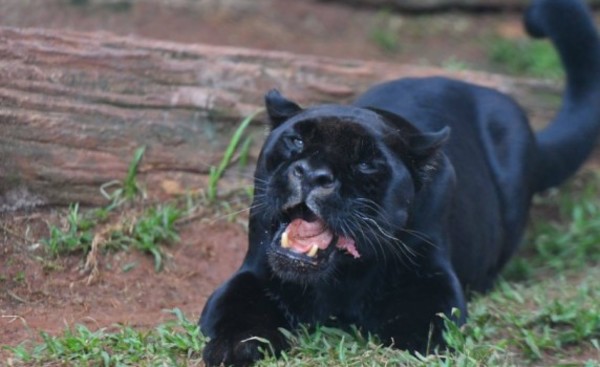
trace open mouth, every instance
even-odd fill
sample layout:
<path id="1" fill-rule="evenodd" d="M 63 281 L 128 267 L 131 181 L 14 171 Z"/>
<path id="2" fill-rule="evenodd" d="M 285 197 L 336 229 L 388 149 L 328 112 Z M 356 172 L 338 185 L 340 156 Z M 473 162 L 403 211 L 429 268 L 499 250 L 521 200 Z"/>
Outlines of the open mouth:
<path id="1" fill-rule="evenodd" d="M 303 203 L 301 203 L 288 210 L 284 213 L 285 221 L 281 224 L 273 243 L 274 251 L 280 256 L 284 256 L 291 260 L 309 265 L 316 266 L 328 259 L 336 248 L 355 258 L 359 258 L 360 254 L 357 250 L 353 239 L 337 234 L 330 228 L 326 222 L 312 211 Z"/>

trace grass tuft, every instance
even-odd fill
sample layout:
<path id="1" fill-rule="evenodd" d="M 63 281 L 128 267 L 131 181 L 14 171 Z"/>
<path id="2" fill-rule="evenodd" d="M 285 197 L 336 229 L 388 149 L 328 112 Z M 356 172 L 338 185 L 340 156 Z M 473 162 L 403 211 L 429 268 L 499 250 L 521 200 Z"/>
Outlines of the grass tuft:
<path id="1" fill-rule="evenodd" d="M 488 54 L 491 62 L 500 68 L 502 71 L 518 75 L 524 75 L 534 77 L 559 79 L 557 78 L 563 78 L 564 74 L 558 55 L 550 43 L 545 41 L 522 39 L 511 40 L 498 37 L 491 40 L 488 47 Z"/>
<path id="2" fill-rule="evenodd" d="M 49 226 L 50 233 L 48 238 L 41 241 L 46 247 L 47 251 L 54 257 L 64 254 L 80 252 L 85 254 L 89 251 L 93 237 L 91 229 L 94 225 L 92 221 L 83 218 L 79 211 L 79 204 L 72 204 L 69 207 L 66 217 L 67 225 L 65 230 L 55 226 Z"/>
<path id="3" fill-rule="evenodd" d="M 132 365 L 158 366 L 199 365 L 198 359 L 205 342 L 196 324 L 188 320 L 179 309 L 167 311 L 175 316 L 175 320 L 160 325 L 153 330 L 145 331 L 138 330 L 125 326 L 119 326 L 117 332 L 110 333 L 103 329 L 93 331 L 82 325 L 77 325 L 72 329 L 68 329 L 60 336 L 52 336 L 44 332 L 41 333 L 42 343 L 30 347 L 26 344 L 22 344 L 16 347 L 3 347 L 12 352 L 14 358 L 25 363 L 39 365 L 46 365 L 58 362 L 63 365 L 123 366 Z"/>
<path id="4" fill-rule="evenodd" d="M 375 23 L 370 30 L 369 37 L 381 50 L 387 53 L 396 53 L 400 51 L 399 33 L 399 29 L 398 29 L 392 25 L 392 13 L 388 10 L 381 10 L 378 14 L 375 20 Z"/>
<path id="5" fill-rule="evenodd" d="M 600 173 L 590 173 L 581 175 L 559 190 L 555 190 L 544 196 L 536 198 L 536 204 L 534 208 L 534 219 L 530 225 L 521 254 L 517 255 L 509 265 L 504 273 L 505 278 L 512 280 L 524 280 L 534 278 L 549 272 L 568 272 L 579 271 L 590 265 L 597 265 L 600 261 Z"/>
<path id="6" fill-rule="evenodd" d="M 210 168 L 208 185 L 207 190 L 207 198 L 210 203 L 214 203 L 216 201 L 218 193 L 218 183 L 226 169 L 231 162 L 240 142 L 244 132 L 255 117 L 264 110 L 262 108 L 244 118 L 234 133 L 218 166 Z M 242 152 L 244 153 L 242 156 L 241 161 L 247 161 L 247 157 L 250 145 L 250 140 L 246 139 L 242 146 Z"/>
<path id="7" fill-rule="evenodd" d="M 136 179 L 138 168 L 145 151 L 145 147 L 139 147 L 135 152 L 126 176 L 122 182 L 113 181 L 105 185 L 100 189 L 111 202 L 108 206 L 88 211 L 85 215 L 80 213 L 78 204 L 71 205 L 66 216 L 66 230 L 51 225 L 48 239 L 41 240 L 51 255 L 55 257 L 62 254 L 79 253 L 86 255 L 90 250 L 96 233 L 101 233 L 108 239 L 103 242 L 106 248 L 118 248 L 125 249 L 131 247 L 153 255 L 156 271 L 162 270 L 165 254 L 161 245 L 179 240 L 175 225 L 176 221 L 182 217 L 183 212 L 177 206 L 169 204 L 153 206 L 143 212 L 135 218 L 129 220 L 125 219 L 120 219 L 123 223 L 114 224 L 105 227 L 109 229 L 105 234 L 102 229 L 96 230 L 100 224 L 108 221 L 111 214 L 125 203 L 134 199 L 143 192 Z M 105 192 L 107 188 L 114 185 L 120 186 L 110 193 Z"/>
<path id="8" fill-rule="evenodd" d="M 141 194 L 144 196 L 143 190 L 137 181 L 137 175 L 139 166 L 145 152 L 146 147 L 142 146 L 135 150 L 132 160 L 129 165 L 127 173 L 123 181 L 113 180 L 101 186 L 100 191 L 104 197 L 111 201 L 111 203 L 108 207 L 109 211 L 136 197 Z M 118 187 L 110 193 L 106 190 L 114 186 Z"/>
<path id="9" fill-rule="evenodd" d="M 154 257 L 155 271 L 161 271 L 163 264 L 164 252 L 160 244 L 175 242 L 180 239 L 175 228 L 175 222 L 182 216 L 182 211 L 171 205 L 162 205 L 154 208 L 150 208 L 135 224 L 130 236 L 133 247 L 143 252 L 149 253 Z"/>

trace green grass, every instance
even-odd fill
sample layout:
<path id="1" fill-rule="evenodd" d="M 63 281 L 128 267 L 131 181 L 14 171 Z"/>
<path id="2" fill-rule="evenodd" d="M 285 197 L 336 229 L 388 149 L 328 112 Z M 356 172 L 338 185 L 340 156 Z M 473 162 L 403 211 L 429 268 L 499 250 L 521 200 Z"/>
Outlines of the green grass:
<path id="1" fill-rule="evenodd" d="M 151 330 L 138 330 L 124 326 L 117 326 L 118 332 L 108 332 L 104 329 L 93 331 L 82 325 L 66 330 L 63 335 L 56 337 L 45 333 L 41 334 L 42 342 L 31 346 L 25 344 L 7 349 L 11 350 L 15 359 L 30 365 L 45 365 L 52 362 L 56 362 L 60 365 L 85 366 L 161 366 L 194 365 L 204 344 L 204 340 L 199 333 L 198 327 L 187 319 L 178 309 L 168 311 L 175 316 L 175 320 L 162 324 Z"/>
<path id="2" fill-rule="evenodd" d="M 163 266 L 165 254 L 162 247 L 166 244 L 177 242 L 179 238 L 175 225 L 177 220 L 182 217 L 182 211 L 174 205 L 166 204 L 150 208 L 141 215 L 129 229 L 121 230 L 112 232 L 105 246 L 116 248 L 123 248 L 132 247 L 142 252 L 151 254 L 154 259 L 155 270 L 160 271 Z"/>
<path id="3" fill-rule="evenodd" d="M 513 280 L 538 279 L 540 275 L 544 275 L 548 273 L 581 271 L 588 266 L 600 263 L 600 199 L 600 172 L 581 174 L 561 190 L 555 190 L 542 197 L 535 198 L 534 214 L 550 216 L 542 220 L 535 220 L 530 224 L 521 255 L 516 257 L 507 268 L 505 272 L 507 279 Z"/>
<path id="4" fill-rule="evenodd" d="M 557 79 L 563 77 L 564 75 L 557 53 L 549 42 L 526 39 L 521 39 L 511 40 L 498 37 L 489 40 L 488 53 L 490 61 L 502 71 L 513 74 L 533 77 Z"/>
<path id="5" fill-rule="evenodd" d="M 223 156 L 218 166 L 210 168 L 207 192 L 207 198 L 210 203 L 216 202 L 218 193 L 218 184 L 227 167 L 229 166 L 238 148 L 244 132 L 252 121 L 259 113 L 263 112 L 263 109 L 260 109 L 244 118 L 232 136 Z M 250 138 L 246 138 L 240 150 L 240 160 L 241 164 L 245 164 L 247 162 L 251 140 Z"/>
<path id="6" fill-rule="evenodd" d="M 145 151 L 145 147 L 139 147 L 135 152 L 125 177 L 122 181 L 113 181 L 101 187 L 101 192 L 110 202 L 107 206 L 90 210 L 82 213 L 78 204 L 71 205 L 66 213 L 65 220 L 66 224 L 63 228 L 53 225 L 49 226 L 49 236 L 41 241 L 50 255 L 54 257 L 61 255 L 76 253 L 87 255 L 91 248 L 96 233 L 105 231 L 102 242 L 103 247 L 109 249 L 127 249 L 131 247 L 143 252 L 152 254 L 157 272 L 162 269 L 165 255 L 162 246 L 179 240 L 175 225 L 177 220 L 182 217 L 184 211 L 174 204 L 160 204 L 152 206 L 140 212 L 133 211 L 135 215 L 131 219 L 126 215 L 128 210 L 117 211 L 126 203 L 131 202 L 140 196 L 145 196 L 143 190 L 137 180 L 137 174 L 140 163 Z M 111 215 L 122 223 L 109 223 Z M 116 186 L 110 193 L 106 189 Z M 102 230 L 103 224 L 110 230 Z"/>
<path id="7" fill-rule="evenodd" d="M 392 26 L 392 13 L 388 10 L 381 10 L 378 14 L 372 27 L 369 32 L 369 37 L 378 47 L 381 50 L 388 53 L 395 53 L 400 51 L 400 43 L 399 30 Z"/>
<path id="8" fill-rule="evenodd" d="M 51 255 L 55 257 L 64 254 L 79 252 L 87 253 L 90 248 L 93 236 L 91 229 L 95 226 L 94 222 L 84 218 L 80 213 L 78 204 L 74 204 L 70 206 L 66 215 L 67 226 L 64 230 L 54 225 L 49 227 L 49 237 L 41 241 Z"/>
<path id="9" fill-rule="evenodd" d="M 126 175 L 123 180 L 114 180 L 101 186 L 100 191 L 109 202 L 106 206 L 82 212 L 78 204 L 71 205 L 64 217 L 62 226 L 50 225 L 48 238 L 42 240 L 48 253 L 55 258 L 61 255 L 79 253 L 85 256 L 89 253 L 95 237 L 98 233 L 102 233 L 101 244 L 103 249 L 124 250 L 131 248 L 153 255 L 156 271 L 163 269 L 165 256 L 164 245 L 179 241 L 176 222 L 199 205 L 218 204 L 218 210 L 224 209 L 228 218 L 236 218 L 232 208 L 226 200 L 219 200 L 218 185 L 225 171 L 237 155 L 241 166 L 247 165 L 252 139 L 248 137 L 244 138 L 244 132 L 252 121 L 263 110 L 261 109 L 243 119 L 233 135 L 219 165 L 210 169 L 209 181 L 205 196 L 198 205 L 189 201 L 182 204 L 181 200 L 174 200 L 167 204 L 155 204 L 141 211 L 135 208 L 147 206 L 138 199 L 146 199 L 145 191 L 137 179 L 138 169 L 146 150 L 144 146 L 135 150 Z M 180 209 L 187 205 L 187 209 Z"/>
<path id="10" fill-rule="evenodd" d="M 419 366 L 521 366 L 533 364 L 564 366 L 598 366 L 600 331 L 600 283 L 600 268 L 591 268 L 582 278 L 572 279 L 558 276 L 530 286 L 502 282 L 492 294 L 476 298 L 470 305 L 470 322 L 460 329 L 448 322 L 449 327 L 445 337 L 451 349 L 446 352 L 434 352 L 426 357 L 384 347 L 373 338 L 363 336 L 355 330 L 345 331 L 332 328 L 322 327 L 311 333 L 304 330 L 295 335 L 289 335 L 293 347 L 277 360 L 269 356 L 258 366 L 384 366 L 388 365 Z M 116 332 L 92 331 L 83 326 L 78 326 L 57 337 L 42 333 L 42 343 L 28 344 L 10 348 L 14 358 L 26 363 L 40 365 L 51 362 L 66 361 L 74 365 L 198 365 L 201 351 L 205 343 L 197 327 L 179 311 L 173 310 L 176 320 L 157 326 L 154 330 L 142 331 L 120 326 Z"/>
<path id="11" fill-rule="evenodd" d="M 90 249 L 94 234 L 94 228 L 99 224 L 106 221 L 111 212 L 126 202 L 133 199 L 142 192 L 141 188 L 137 181 L 137 173 L 140 163 L 145 151 L 145 147 L 139 147 L 135 152 L 125 177 L 122 181 L 115 180 L 103 185 L 100 189 L 105 198 L 110 200 L 110 204 L 104 207 L 94 209 L 82 214 L 78 203 L 70 205 L 66 217 L 66 226 L 63 228 L 53 225 L 49 226 L 49 236 L 41 241 L 45 246 L 49 253 L 55 257 L 62 254 L 75 253 L 79 252 L 86 254 Z M 109 193 L 105 190 L 116 185 L 118 187 Z"/>
<path id="12" fill-rule="evenodd" d="M 125 177 L 122 181 L 117 180 L 111 181 L 101 186 L 100 190 L 105 198 L 111 201 L 111 204 L 106 209 L 111 210 L 120 206 L 126 202 L 134 199 L 139 195 L 145 196 L 144 191 L 137 180 L 137 175 L 140 163 L 144 155 L 146 147 L 142 146 L 135 150 L 134 154 Z M 109 189 L 116 186 L 116 188 L 110 192 L 106 191 Z"/>
<path id="13" fill-rule="evenodd" d="M 490 294 L 475 297 L 469 304 L 469 323 L 461 328 L 447 322 L 446 340 L 451 348 L 445 352 L 435 352 L 427 356 L 415 355 L 381 346 L 377 341 L 354 330 L 346 331 L 324 327 L 310 333 L 305 330 L 293 335 L 287 333 L 293 347 L 278 360 L 268 357 L 258 366 L 383 366 L 387 365 L 422 366 L 600 366 L 600 258 L 599 189 L 600 177 L 597 173 L 580 176 L 564 188 L 537 199 L 533 215 L 534 219 L 517 267 L 526 268 L 515 276 L 515 269 L 508 270 L 504 278 Z M 57 337 L 42 334 L 42 343 L 28 343 L 10 349 L 14 359 L 32 365 L 42 365 L 65 361 L 72 365 L 98 365 L 111 366 L 134 365 L 200 365 L 199 357 L 205 341 L 197 327 L 178 311 L 174 309 L 175 320 L 159 325 L 153 330 L 143 331 L 121 326 L 110 332 L 103 329 L 94 331 L 78 326 Z M 176 217 L 169 209 L 155 210 L 144 223 L 139 223 L 139 232 L 148 233 L 147 227 L 155 228 L 162 240 L 174 235 L 168 229 Z"/>
<path id="14" fill-rule="evenodd" d="M 116 225 L 110 225 L 102 244 L 105 249 L 120 250 L 135 249 L 153 256 L 156 271 L 160 271 L 164 264 L 165 253 L 163 247 L 168 244 L 179 241 L 176 225 L 176 221 L 183 216 L 183 211 L 173 204 L 160 204 L 148 208 L 130 218 L 116 218 L 122 222 Z M 72 205 L 67 213 L 68 227 L 66 231 L 54 226 L 50 227 L 50 237 L 41 241 L 53 257 L 74 253 L 80 253 L 85 256 L 89 252 L 95 233 L 100 222 L 96 218 L 98 211 L 89 211 L 87 217 L 79 213 L 78 205 Z"/>
<path id="15" fill-rule="evenodd" d="M 442 64 L 441 67 L 447 70 L 454 71 L 463 71 L 468 70 L 470 69 L 470 65 L 466 62 L 462 61 L 457 58 L 453 56 L 449 56 Z"/>

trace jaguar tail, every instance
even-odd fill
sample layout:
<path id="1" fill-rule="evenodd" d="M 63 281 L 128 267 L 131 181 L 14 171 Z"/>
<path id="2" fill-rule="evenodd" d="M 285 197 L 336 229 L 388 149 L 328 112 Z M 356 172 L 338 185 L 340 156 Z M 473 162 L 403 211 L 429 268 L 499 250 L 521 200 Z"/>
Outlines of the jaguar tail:
<path id="1" fill-rule="evenodd" d="M 538 192 L 557 185 L 564 181 L 580 167 L 595 147 L 600 130 L 600 38 L 589 9 L 582 0 L 534 0 L 525 15 L 525 25 L 529 34 L 537 38 L 548 37 L 553 43 L 559 54 L 566 73 L 566 85 L 560 110 L 547 127 L 536 134 L 538 155 L 533 190 Z"/>

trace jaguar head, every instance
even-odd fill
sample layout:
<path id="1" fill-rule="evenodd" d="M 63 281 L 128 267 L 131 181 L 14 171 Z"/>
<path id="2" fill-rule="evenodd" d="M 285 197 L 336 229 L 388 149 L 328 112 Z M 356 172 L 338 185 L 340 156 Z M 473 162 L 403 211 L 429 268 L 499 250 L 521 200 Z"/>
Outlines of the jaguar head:
<path id="1" fill-rule="evenodd" d="M 405 256 L 398 236 L 409 220 L 412 200 L 424 181 L 425 167 L 431 163 L 449 134 L 446 130 L 437 133 L 423 134 L 403 119 L 388 112 L 342 105 L 324 105 L 303 109 L 277 92 L 272 90 L 266 96 L 266 104 L 271 123 L 271 131 L 264 144 L 255 173 L 255 198 L 253 215 L 265 224 L 268 239 L 260 246 L 265 246 L 269 265 L 274 273 L 283 279 L 296 282 L 311 282 L 331 277 L 342 267 L 394 257 Z"/>

